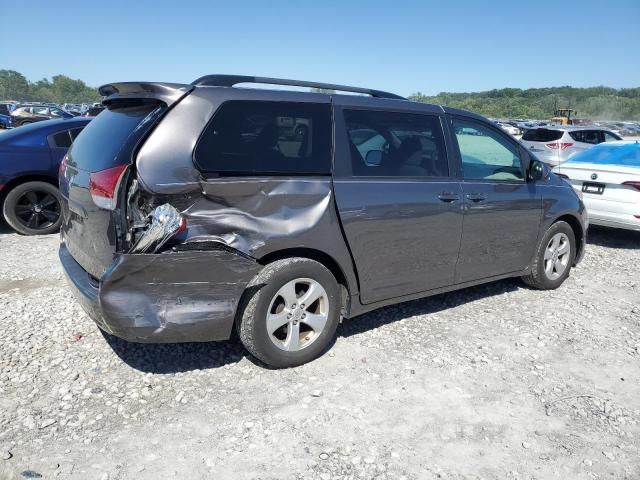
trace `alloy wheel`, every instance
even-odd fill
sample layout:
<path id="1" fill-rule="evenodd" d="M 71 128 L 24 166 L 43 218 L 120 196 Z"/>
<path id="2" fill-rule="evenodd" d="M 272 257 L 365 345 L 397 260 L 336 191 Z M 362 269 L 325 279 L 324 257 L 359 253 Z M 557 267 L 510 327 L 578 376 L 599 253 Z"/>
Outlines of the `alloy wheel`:
<path id="1" fill-rule="evenodd" d="M 58 220 L 60 216 L 60 205 L 56 197 L 50 193 L 41 191 L 30 190 L 23 193 L 18 199 L 14 208 L 15 215 L 18 221 L 27 228 L 35 230 L 39 230 L 47 228 L 55 224 Z"/>
<path id="2" fill-rule="evenodd" d="M 280 288 L 271 300 L 266 319 L 267 332 L 272 343 L 279 348 L 286 351 L 298 351 L 307 347 L 317 340 L 327 324 L 329 312 L 329 299 L 325 290 L 318 281 L 308 278 L 300 278 L 290 281 Z"/>
<path id="3" fill-rule="evenodd" d="M 568 269 L 571 253 L 571 244 L 567 235 L 561 232 L 559 232 L 552 236 L 547 245 L 544 255 L 544 267 L 545 275 L 551 280 L 555 280 L 564 274 L 563 273 Z"/>

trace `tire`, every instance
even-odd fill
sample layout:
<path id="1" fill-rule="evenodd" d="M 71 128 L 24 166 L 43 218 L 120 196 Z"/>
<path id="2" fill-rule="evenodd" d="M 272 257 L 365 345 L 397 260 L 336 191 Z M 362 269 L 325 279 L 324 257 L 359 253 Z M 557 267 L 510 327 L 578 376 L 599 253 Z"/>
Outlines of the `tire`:
<path id="1" fill-rule="evenodd" d="M 563 221 L 558 221 L 550 226 L 537 247 L 530 274 L 522 277 L 523 282 L 534 289 L 549 290 L 558 288 L 568 277 L 576 255 L 576 244 L 574 232 L 569 224 Z"/>
<path id="2" fill-rule="evenodd" d="M 323 353 L 333 339 L 339 322 L 341 309 L 341 290 L 333 274 L 323 265 L 313 260 L 302 258 L 291 258 L 276 261 L 266 266 L 248 285 L 238 308 L 239 325 L 238 331 L 241 342 L 252 355 L 267 365 L 274 368 L 286 368 L 298 366 L 315 359 Z M 308 295 L 314 298 L 319 295 L 318 299 L 311 303 L 303 304 Z M 282 324 L 278 329 L 273 327 Z"/>
<path id="3" fill-rule="evenodd" d="M 60 193 L 56 187 L 46 182 L 35 181 L 21 184 L 14 187 L 7 195 L 3 204 L 3 214 L 6 221 L 16 232 L 25 235 L 34 235 L 49 234 L 57 232 L 62 222 Z"/>

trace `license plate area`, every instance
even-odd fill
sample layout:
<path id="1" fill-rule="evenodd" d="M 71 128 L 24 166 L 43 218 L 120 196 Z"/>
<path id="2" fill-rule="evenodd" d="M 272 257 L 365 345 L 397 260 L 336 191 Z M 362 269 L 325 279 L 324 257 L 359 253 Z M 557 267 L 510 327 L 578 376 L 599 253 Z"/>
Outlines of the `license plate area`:
<path id="1" fill-rule="evenodd" d="M 585 193 L 602 195 L 605 189 L 605 184 L 601 183 L 589 182 L 584 182 L 582 186 L 582 192 Z"/>

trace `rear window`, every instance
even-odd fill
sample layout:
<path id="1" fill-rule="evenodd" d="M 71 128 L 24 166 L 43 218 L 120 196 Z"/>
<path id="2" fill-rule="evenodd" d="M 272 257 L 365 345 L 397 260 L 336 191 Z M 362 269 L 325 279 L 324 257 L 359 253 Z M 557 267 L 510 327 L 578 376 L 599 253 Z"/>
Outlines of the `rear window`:
<path id="1" fill-rule="evenodd" d="M 136 142 L 150 127 L 163 108 L 155 104 L 111 109 L 107 109 L 88 124 L 69 150 L 68 163 L 81 169 L 92 172 L 99 171 L 126 163 L 131 160 L 131 154 L 125 150 L 134 148 Z"/>
<path id="2" fill-rule="evenodd" d="M 549 142 L 559 140 L 563 135 L 564 131 L 560 130 L 555 130 L 540 128 L 536 129 L 532 129 L 525 131 L 521 139 L 525 141 L 540 142 Z"/>
<path id="3" fill-rule="evenodd" d="M 66 131 L 59 132 L 52 135 L 50 144 L 56 148 L 68 148 L 72 145 L 72 140 L 69 131 L 65 130 Z"/>
<path id="4" fill-rule="evenodd" d="M 197 166 L 204 172 L 225 175 L 278 175 L 329 174 L 331 170 L 331 110 L 329 104 L 282 102 L 230 101 L 223 104 L 205 130 L 195 150 L 194 159 Z"/>

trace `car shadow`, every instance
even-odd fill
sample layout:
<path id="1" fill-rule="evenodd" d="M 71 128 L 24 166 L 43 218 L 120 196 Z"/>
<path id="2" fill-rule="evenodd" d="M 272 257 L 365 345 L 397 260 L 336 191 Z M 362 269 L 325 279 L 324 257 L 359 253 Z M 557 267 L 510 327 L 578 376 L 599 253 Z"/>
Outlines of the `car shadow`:
<path id="1" fill-rule="evenodd" d="M 146 373 L 163 374 L 171 374 L 199 370 L 220 368 L 226 365 L 237 363 L 248 355 L 236 336 L 227 341 L 217 342 L 149 344 L 129 342 L 101 331 L 105 339 L 116 355 L 129 366 L 135 369 Z"/>
<path id="2" fill-rule="evenodd" d="M 511 278 L 441 294 L 380 308 L 371 312 L 343 321 L 338 328 L 338 336 L 349 337 L 413 316 L 429 315 L 481 299 L 514 291 L 526 286 L 518 279 Z"/>
<path id="3" fill-rule="evenodd" d="M 234 331 L 232 339 L 222 342 L 159 344 L 132 343 L 102 332 L 105 339 L 116 355 L 129 366 L 144 373 L 171 374 L 196 370 L 213 369 L 240 362 L 243 358 L 263 368 L 270 368 L 247 353 Z M 327 349 L 331 348 L 338 337 L 350 337 L 416 315 L 428 315 L 480 299 L 513 291 L 525 287 L 516 279 L 509 279 L 500 281 L 381 308 L 365 314 L 344 321 L 339 325 L 337 334 Z"/>
<path id="4" fill-rule="evenodd" d="M 17 233 L 2 219 L 0 219 L 0 235 L 4 235 L 8 234 Z"/>
<path id="5" fill-rule="evenodd" d="M 608 248 L 625 249 L 640 249 L 640 232 L 628 230 L 604 227 L 592 225 L 589 228 L 587 236 L 587 243 Z M 587 246 L 587 253 L 588 251 L 588 244 Z"/>

